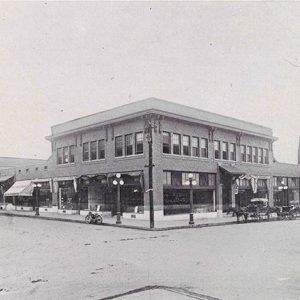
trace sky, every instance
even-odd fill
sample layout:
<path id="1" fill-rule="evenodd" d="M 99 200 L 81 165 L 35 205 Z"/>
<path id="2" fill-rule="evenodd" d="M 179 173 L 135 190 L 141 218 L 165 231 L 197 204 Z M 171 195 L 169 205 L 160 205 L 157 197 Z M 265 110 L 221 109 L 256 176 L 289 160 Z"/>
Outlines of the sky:
<path id="1" fill-rule="evenodd" d="M 44 137 L 51 134 L 51 126 L 76 118 L 149 97 L 155 97 L 180 103 L 209 111 L 271 127 L 278 140 L 274 144 L 274 153 L 276 160 L 296 164 L 300 132 L 300 3 L 292 2 L 0 2 L 0 156 L 38 158 L 48 158 L 51 153 L 51 145 Z"/>

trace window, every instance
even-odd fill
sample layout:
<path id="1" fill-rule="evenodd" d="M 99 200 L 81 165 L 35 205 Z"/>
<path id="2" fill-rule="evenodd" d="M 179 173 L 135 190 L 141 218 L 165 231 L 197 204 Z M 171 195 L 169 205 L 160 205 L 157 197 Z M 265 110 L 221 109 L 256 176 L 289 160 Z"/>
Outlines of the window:
<path id="1" fill-rule="evenodd" d="M 90 160 L 96 160 L 97 158 L 97 141 L 94 141 L 90 142 Z"/>
<path id="2" fill-rule="evenodd" d="M 263 149 L 262 148 L 258 148 L 258 161 L 259 163 L 263 163 Z"/>
<path id="3" fill-rule="evenodd" d="M 45 171 L 48 170 L 48 166 L 44 166 L 44 169 Z"/>
<path id="4" fill-rule="evenodd" d="M 163 184 L 166 185 L 171 185 L 171 172 L 164 171 L 163 174 Z"/>
<path id="5" fill-rule="evenodd" d="M 30 172 L 29 171 L 28 167 L 26 170 L 26 173 Z"/>
<path id="6" fill-rule="evenodd" d="M 140 132 L 135 134 L 135 154 L 143 154 L 143 132 Z"/>
<path id="7" fill-rule="evenodd" d="M 20 168 L 18 171 L 19 175 L 21 172 Z"/>
<path id="8" fill-rule="evenodd" d="M 189 182 L 189 174 L 192 174 L 193 175 L 192 179 L 194 180 L 192 181 L 196 181 L 196 184 L 199 185 L 199 174 L 197 173 L 191 173 L 183 172 L 182 175 L 182 185 L 187 185 L 187 182 Z"/>
<path id="9" fill-rule="evenodd" d="M 241 161 L 246 162 L 246 146 L 245 145 L 241 145 Z"/>
<path id="10" fill-rule="evenodd" d="M 263 149 L 263 159 L 265 164 L 269 164 L 269 154 L 268 149 Z"/>
<path id="11" fill-rule="evenodd" d="M 185 135 L 183 135 L 183 155 L 185 155 L 189 156 L 190 154 L 190 137 Z"/>
<path id="12" fill-rule="evenodd" d="M 115 137 L 115 157 L 118 157 L 123 156 L 123 141 L 122 136 L 117 136 L 119 137 Z"/>
<path id="13" fill-rule="evenodd" d="M 181 151 L 180 135 L 175 133 L 174 133 L 172 137 L 173 145 L 173 154 L 175 154 L 180 155 L 181 153 L 180 149 Z"/>
<path id="14" fill-rule="evenodd" d="M 201 138 L 201 157 L 206 158 L 208 158 L 208 139 L 204 138 Z"/>
<path id="15" fill-rule="evenodd" d="M 99 140 L 98 143 L 98 159 L 104 159 L 105 157 L 105 140 L 103 139 L 101 140 Z"/>
<path id="16" fill-rule="evenodd" d="M 228 160 L 228 144 L 227 142 L 223 142 L 222 145 L 222 157 L 224 160 Z"/>
<path id="17" fill-rule="evenodd" d="M 216 159 L 220 159 L 220 141 L 214 141 L 214 145 L 215 157 Z"/>
<path id="18" fill-rule="evenodd" d="M 169 132 L 163 132 L 163 153 L 171 154 L 169 153 L 171 153 L 171 136 Z"/>
<path id="19" fill-rule="evenodd" d="M 208 185 L 211 186 L 215 186 L 215 174 L 208 174 Z"/>
<path id="20" fill-rule="evenodd" d="M 75 146 L 73 145 L 69 147 L 69 154 L 70 152 L 69 157 L 69 161 L 70 163 L 74 163 L 75 161 Z"/>
<path id="21" fill-rule="evenodd" d="M 252 153 L 253 159 L 252 161 L 255 163 L 258 163 L 258 148 L 257 147 L 253 147 Z"/>
<path id="22" fill-rule="evenodd" d="M 266 187 L 267 186 L 266 181 L 265 179 L 258 179 L 257 184 L 259 187 Z"/>
<path id="23" fill-rule="evenodd" d="M 89 143 L 83 143 L 83 161 L 88 161 L 89 159 Z"/>
<path id="24" fill-rule="evenodd" d="M 279 182 L 281 182 L 277 180 L 279 179 L 277 177 L 273 177 L 273 186 L 275 186 L 276 187 L 278 183 Z"/>
<path id="25" fill-rule="evenodd" d="M 125 136 L 125 155 L 128 156 L 133 154 L 133 135 L 131 134 L 129 134 Z"/>
<path id="26" fill-rule="evenodd" d="M 251 146 L 247 146 L 246 149 L 247 162 L 252 162 L 252 147 Z"/>
<path id="27" fill-rule="evenodd" d="M 230 143 L 230 160 L 231 160 L 235 161 L 236 159 L 236 147 L 235 143 Z"/>
<path id="28" fill-rule="evenodd" d="M 36 166 L 35 171 L 38 171 L 40 169 L 37 167 Z"/>
<path id="29" fill-rule="evenodd" d="M 172 186 L 181 186 L 182 184 L 182 177 L 181 172 L 171 172 L 171 182 Z"/>
<path id="30" fill-rule="evenodd" d="M 199 185 L 202 186 L 208 186 L 208 174 L 204 173 L 200 173 L 199 181 Z"/>
<path id="31" fill-rule="evenodd" d="M 296 179 L 298 178 L 288 178 L 288 186 L 291 187 L 296 187 L 297 186 L 296 183 Z"/>
<path id="32" fill-rule="evenodd" d="M 62 164 L 63 161 L 62 148 L 58 148 L 57 151 L 57 164 Z"/>
<path id="33" fill-rule="evenodd" d="M 199 157 L 199 138 L 197 137 L 192 137 L 192 156 Z"/>
<path id="34" fill-rule="evenodd" d="M 64 164 L 69 163 L 69 147 L 63 147 L 63 162 Z"/>

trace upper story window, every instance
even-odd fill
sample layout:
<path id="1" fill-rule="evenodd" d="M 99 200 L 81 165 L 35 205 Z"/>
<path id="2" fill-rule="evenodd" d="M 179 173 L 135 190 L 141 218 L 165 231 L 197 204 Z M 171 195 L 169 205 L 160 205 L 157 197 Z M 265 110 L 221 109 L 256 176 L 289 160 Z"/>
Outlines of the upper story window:
<path id="1" fill-rule="evenodd" d="M 201 157 L 206 158 L 208 158 L 208 139 L 204 138 L 201 138 Z"/>
<path id="2" fill-rule="evenodd" d="M 75 159 L 74 153 L 75 151 L 75 146 L 73 145 L 69 146 L 66 146 L 61 148 L 57 148 L 57 164 L 63 164 L 74 163 Z"/>
<path id="3" fill-rule="evenodd" d="M 29 171 L 28 167 L 26 170 L 26 173 L 30 172 Z"/>
<path id="4" fill-rule="evenodd" d="M 223 142 L 222 145 L 222 159 L 227 160 L 228 160 L 228 144 L 227 142 Z"/>
<path id="5" fill-rule="evenodd" d="M 216 159 L 220 159 L 221 158 L 220 155 L 220 141 L 214 141 L 214 147 L 215 157 Z"/>
<path id="6" fill-rule="evenodd" d="M 74 163 L 75 161 L 75 146 L 73 145 L 69 147 L 69 161 L 70 163 Z"/>
<path id="7" fill-rule="evenodd" d="M 131 134 L 127 134 L 129 135 L 125 135 L 125 154 L 126 156 L 133 155 L 133 135 Z"/>
<path id="8" fill-rule="evenodd" d="M 115 157 L 118 157 L 123 156 L 123 140 L 122 136 L 118 136 L 116 137 L 115 138 Z"/>
<path id="9" fill-rule="evenodd" d="M 91 142 L 90 143 L 90 160 L 97 160 L 97 141 L 93 141 Z"/>
<path id="10" fill-rule="evenodd" d="M 230 143 L 230 152 L 229 150 L 230 154 L 230 160 L 231 160 L 235 161 L 236 159 L 236 144 L 234 143 Z"/>
<path id="11" fill-rule="evenodd" d="M 197 137 L 192 137 L 192 156 L 199 157 L 199 138 Z"/>
<path id="12" fill-rule="evenodd" d="M 252 147 L 251 146 L 247 146 L 246 149 L 246 154 L 247 162 L 252 162 Z"/>
<path id="13" fill-rule="evenodd" d="M 258 148 L 258 161 L 259 163 L 263 163 L 263 149 L 262 148 Z"/>
<path id="14" fill-rule="evenodd" d="M 98 141 L 98 159 L 104 159 L 105 157 L 105 140 L 103 139 L 99 140 Z"/>
<path id="15" fill-rule="evenodd" d="M 269 164 L 269 153 L 268 149 L 263 149 L 263 156 L 264 164 Z"/>
<path id="16" fill-rule="evenodd" d="M 62 153 L 63 149 L 62 148 L 58 148 L 57 151 L 57 164 L 62 164 L 63 160 L 63 153 L 62 155 L 63 151 Z"/>
<path id="17" fill-rule="evenodd" d="M 163 153 L 165 153 L 170 154 L 171 152 L 171 134 L 169 132 L 165 132 L 164 130 L 163 135 Z"/>
<path id="18" fill-rule="evenodd" d="M 135 153 L 138 154 L 143 154 L 143 132 L 139 132 L 135 134 Z"/>
<path id="19" fill-rule="evenodd" d="M 252 150 L 252 158 L 253 156 L 252 162 L 257 163 L 258 163 L 258 148 L 257 147 L 253 147 Z"/>
<path id="20" fill-rule="evenodd" d="M 83 143 L 83 161 L 88 161 L 89 159 L 89 143 L 87 142 L 85 143 Z"/>
<path id="21" fill-rule="evenodd" d="M 181 150 L 180 135 L 175 133 L 174 132 L 172 136 L 173 148 L 173 154 L 181 155 L 179 154 L 181 154 Z"/>
<path id="22" fill-rule="evenodd" d="M 245 145 L 241 145 L 241 161 L 246 162 L 246 146 Z"/>
<path id="23" fill-rule="evenodd" d="M 190 137 L 186 135 L 183 135 L 183 155 L 185 155 L 189 156 L 190 154 Z"/>

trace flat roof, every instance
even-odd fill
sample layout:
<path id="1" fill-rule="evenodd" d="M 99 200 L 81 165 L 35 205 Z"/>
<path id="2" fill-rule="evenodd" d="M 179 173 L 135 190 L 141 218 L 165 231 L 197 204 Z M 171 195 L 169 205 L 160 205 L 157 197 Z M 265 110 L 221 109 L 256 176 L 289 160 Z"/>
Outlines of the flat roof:
<path id="1" fill-rule="evenodd" d="M 120 106 L 104 111 L 55 125 L 51 127 L 52 137 L 54 137 L 76 132 L 80 130 L 87 130 L 98 126 L 111 124 L 117 122 L 144 115 L 147 113 L 156 113 L 168 117 L 175 118 L 190 122 L 193 122 L 209 126 L 217 127 L 229 130 L 241 132 L 252 135 L 256 135 L 267 138 L 274 139 L 271 128 L 222 115 L 206 111 L 196 108 L 156 98 L 149 98 Z M 46 138 L 51 139 L 51 136 Z"/>

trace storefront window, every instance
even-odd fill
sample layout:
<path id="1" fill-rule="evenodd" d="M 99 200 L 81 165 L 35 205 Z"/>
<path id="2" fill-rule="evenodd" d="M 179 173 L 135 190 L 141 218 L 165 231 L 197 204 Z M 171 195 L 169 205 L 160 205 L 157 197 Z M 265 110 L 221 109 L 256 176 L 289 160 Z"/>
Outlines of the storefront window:
<path id="1" fill-rule="evenodd" d="M 171 180 L 172 186 L 181 186 L 182 184 L 182 177 L 181 172 L 171 172 Z"/>
<path id="2" fill-rule="evenodd" d="M 211 186 L 215 186 L 215 174 L 208 174 L 208 185 Z"/>
<path id="3" fill-rule="evenodd" d="M 165 171 L 163 173 L 163 184 L 166 185 L 171 185 L 171 172 Z"/>
<path id="4" fill-rule="evenodd" d="M 187 182 L 189 185 L 189 174 L 192 174 L 193 176 L 193 181 L 196 181 L 196 185 L 199 185 L 199 174 L 197 173 L 191 173 L 183 172 L 182 175 L 182 185 L 187 185 Z"/>

